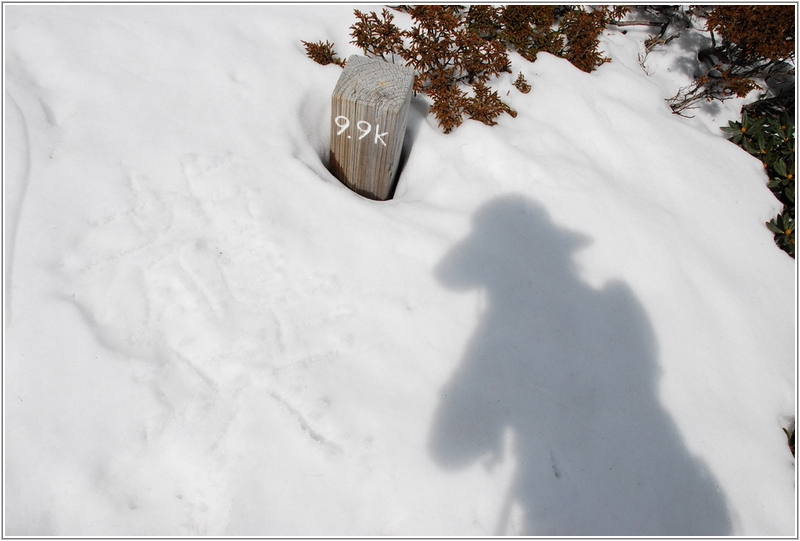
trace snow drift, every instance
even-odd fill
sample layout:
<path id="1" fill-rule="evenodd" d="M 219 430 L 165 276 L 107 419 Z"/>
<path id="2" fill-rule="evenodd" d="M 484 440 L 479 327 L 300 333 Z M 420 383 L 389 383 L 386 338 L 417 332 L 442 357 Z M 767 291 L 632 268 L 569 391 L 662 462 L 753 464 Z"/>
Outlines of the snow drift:
<path id="1" fill-rule="evenodd" d="M 342 70 L 307 60 L 299 40 L 331 39 L 343 56 L 360 52 L 346 45 L 353 12 L 348 6 L 6 5 L 5 14 L 5 534 L 10 535 L 473 535 L 518 534 L 793 535 L 795 522 L 794 463 L 781 430 L 794 416 L 793 261 L 776 247 L 764 223 L 779 211 L 759 162 L 706 127 L 727 122 L 708 113 L 694 124 L 670 114 L 664 89 L 687 74 L 645 74 L 637 62 L 643 34 L 607 32 L 603 39 L 612 61 L 589 75 L 546 53 L 533 64 L 513 59 L 533 88 L 527 96 L 515 91 L 509 74 L 494 86 L 520 115 L 493 128 L 469 121 L 449 135 L 440 134 L 420 97 L 413 99 L 405 161 L 394 200 L 378 204 L 348 191 L 326 170 L 331 92 Z"/>

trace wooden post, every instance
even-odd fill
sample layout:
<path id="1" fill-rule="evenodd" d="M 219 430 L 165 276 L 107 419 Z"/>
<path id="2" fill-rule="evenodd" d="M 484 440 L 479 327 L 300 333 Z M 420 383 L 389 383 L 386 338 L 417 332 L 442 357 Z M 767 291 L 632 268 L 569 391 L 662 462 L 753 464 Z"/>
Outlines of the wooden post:
<path id="1" fill-rule="evenodd" d="M 353 55 L 349 58 L 332 94 L 330 166 L 331 172 L 350 189 L 366 197 L 377 200 L 386 200 L 392 192 L 404 138 L 414 78 L 414 69 L 389 63 L 382 60 Z"/>

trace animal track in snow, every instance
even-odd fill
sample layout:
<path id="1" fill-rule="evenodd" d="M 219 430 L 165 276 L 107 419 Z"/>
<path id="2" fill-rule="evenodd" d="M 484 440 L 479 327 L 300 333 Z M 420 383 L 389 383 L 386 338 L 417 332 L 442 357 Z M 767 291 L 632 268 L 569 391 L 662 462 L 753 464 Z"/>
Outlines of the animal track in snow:
<path id="1" fill-rule="evenodd" d="M 305 216 L 295 216 L 274 193 L 265 193 L 242 160 L 229 153 L 210 156 L 188 155 L 172 174 L 122 170 L 120 177 L 130 191 L 128 207 L 98 210 L 62 265 L 67 299 L 76 305 L 100 342 L 125 356 L 146 360 L 151 368 L 147 382 L 164 409 L 158 418 L 145 419 L 147 440 L 158 443 L 179 431 L 179 441 L 194 441 L 200 445 L 198 462 L 210 468 L 213 460 L 224 460 L 240 412 L 240 398 L 263 392 L 313 446 L 329 458 L 346 455 L 359 431 L 335 397 L 327 398 L 330 377 L 349 377 L 341 370 L 352 347 L 359 314 L 346 294 L 342 293 L 337 273 L 316 262 L 315 245 L 306 246 Z M 190 497 L 174 498 L 189 515 Z M 205 531 L 194 518 L 186 531 Z M 135 491 L 136 486 L 119 488 L 123 492 Z M 175 474 L 176 483 L 185 483 L 182 476 Z"/>
<path id="2" fill-rule="evenodd" d="M 280 395 L 273 391 L 269 395 L 282 406 L 298 423 L 301 429 L 313 440 L 322 446 L 328 451 L 338 455 L 343 454 L 343 449 L 338 445 L 323 435 L 311 425 L 303 414 Z"/>
<path id="3" fill-rule="evenodd" d="M 242 166 L 229 154 L 208 157 L 186 156 L 181 175 L 159 177 L 135 171 L 125 171 L 125 182 L 131 194 L 131 206 L 123 212 L 108 212 L 94 220 L 64 262 L 63 271 L 70 291 L 67 297 L 77 304 L 100 340 L 108 346 L 128 356 L 178 363 L 183 357 L 216 381 L 236 376 L 235 365 L 253 357 L 256 352 L 261 356 L 274 350 L 277 324 L 270 310 L 271 300 L 252 286 L 242 268 L 252 271 L 254 266 L 279 271 L 282 263 L 279 250 L 247 209 L 249 188 L 235 178 Z"/>

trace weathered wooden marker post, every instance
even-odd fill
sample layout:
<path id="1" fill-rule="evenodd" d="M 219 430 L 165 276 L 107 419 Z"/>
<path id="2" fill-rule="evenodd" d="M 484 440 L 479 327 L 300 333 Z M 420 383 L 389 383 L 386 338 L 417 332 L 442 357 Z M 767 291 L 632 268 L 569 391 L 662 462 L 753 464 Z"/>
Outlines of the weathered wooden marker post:
<path id="1" fill-rule="evenodd" d="M 332 95 L 332 116 L 330 162 L 331 172 L 350 189 L 366 197 L 377 200 L 386 200 L 392 192 L 404 138 L 414 78 L 414 69 L 407 67 L 388 63 L 382 60 L 353 55 L 348 59 Z"/>

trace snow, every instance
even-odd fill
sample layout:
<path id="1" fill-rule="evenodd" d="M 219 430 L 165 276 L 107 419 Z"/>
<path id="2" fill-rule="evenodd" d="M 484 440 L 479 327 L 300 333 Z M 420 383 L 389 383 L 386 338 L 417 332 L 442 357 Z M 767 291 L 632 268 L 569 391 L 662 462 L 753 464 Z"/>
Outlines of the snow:
<path id="1" fill-rule="evenodd" d="M 795 469 L 783 430 L 795 417 L 794 261 L 776 247 L 764 223 L 780 211 L 759 162 L 723 138 L 717 127 L 736 117 L 741 101 L 698 109 L 693 120 L 672 115 L 664 100 L 688 81 L 685 49 L 654 51 L 640 67 L 645 30 L 608 31 L 602 40 L 612 61 L 589 75 L 546 53 L 531 64 L 514 55 L 514 70 L 494 86 L 519 114 L 492 127 L 469 121 L 447 136 L 439 131 L 420 97 L 411 102 L 407 157 L 393 201 L 371 202 L 347 190 L 326 170 L 331 92 L 342 70 L 306 59 L 300 40 L 332 40 L 343 57 L 360 52 L 348 43 L 353 7 L 338 5 L 5 5 L 4 194 L 5 257 L 4 448 L 5 535 L 456 535 L 795 535 Z M 510 84 L 521 70 L 534 89 L 524 96 Z"/>

